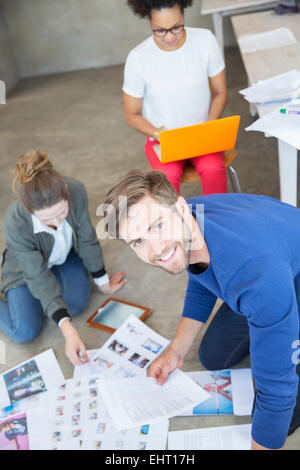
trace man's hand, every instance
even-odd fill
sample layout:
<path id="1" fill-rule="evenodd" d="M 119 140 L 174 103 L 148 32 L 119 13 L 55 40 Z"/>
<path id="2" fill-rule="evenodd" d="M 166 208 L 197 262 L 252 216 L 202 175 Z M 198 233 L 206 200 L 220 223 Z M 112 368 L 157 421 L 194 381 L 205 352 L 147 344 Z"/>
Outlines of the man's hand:
<path id="1" fill-rule="evenodd" d="M 169 375 L 176 369 L 181 367 L 184 361 L 184 358 L 180 356 L 171 348 L 159 358 L 155 361 L 153 363 L 150 368 L 149 377 L 152 377 L 156 379 L 158 384 L 162 385 L 166 382 Z"/>
<path id="2" fill-rule="evenodd" d="M 104 294 L 112 294 L 116 292 L 122 288 L 128 281 L 126 277 L 126 273 L 123 272 L 119 272 L 110 277 L 110 281 L 108 284 L 101 286 L 98 287 L 100 291 Z"/>
<path id="3" fill-rule="evenodd" d="M 74 366 L 78 366 L 86 364 L 89 362 L 88 356 L 87 355 L 85 346 L 80 337 L 76 329 L 68 319 L 61 324 L 61 329 L 66 341 L 65 346 L 65 353 L 66 355 Z"/>

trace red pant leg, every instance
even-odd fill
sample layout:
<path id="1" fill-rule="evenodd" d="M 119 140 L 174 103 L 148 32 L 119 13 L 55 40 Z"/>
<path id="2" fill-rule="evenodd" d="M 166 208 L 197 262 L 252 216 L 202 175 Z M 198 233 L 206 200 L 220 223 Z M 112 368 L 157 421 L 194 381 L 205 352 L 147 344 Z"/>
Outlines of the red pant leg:
<path id="1" fill-rule="evenodd" d="M 174 187 L 178 194 L 180 194 L 180 183 L 184 165 L 186 161 L 181 161 L 166 163 L 161 163 L 154 150 L 152 146 L 160 144 L 159 142 L 148 139 L 145 146 L 145 153 L 148 160 L 150 164 L 152 169 L 161 171 L 165 173 L 168 179 Z"/>
<path id="2" fill-rule="evenodd" d="M 227 193 L 227 180 L 226 167 L 224 159 L 224 153 L 222 152 L 206 155 L 190 159 L 190 161 L 196 169 L 200 177 L 201 177 L 202 189 L 204 195 L 218 193 Z"/>

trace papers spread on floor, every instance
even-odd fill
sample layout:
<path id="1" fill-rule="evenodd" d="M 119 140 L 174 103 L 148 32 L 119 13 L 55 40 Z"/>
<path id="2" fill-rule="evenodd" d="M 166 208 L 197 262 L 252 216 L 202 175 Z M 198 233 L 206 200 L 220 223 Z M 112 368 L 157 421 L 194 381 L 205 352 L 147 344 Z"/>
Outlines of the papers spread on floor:
<path id="1" fill-rule="evenodd" d="M 270 103 L 279 101 L 294 100 L 299 100 L 300 96 L 300 72 L 296 70 L 292 70 L 290 71 L 259 82 L 247 88 L 241 90 L 240 92 L 249 103 Z"/>
<path id="2" fill-rule="evenodd" d="M 14 435 L 18 443 L 23 446 L 25 451 L 25 445 L 31 449 L 40 448 L 42 444 L 45 449 L 58 450 L 160 450 L 166 449 L 167 438 L 169 423 L 166 419 L 150 425 L 146 424 L 125 432 L 118 432 L 114 425 L 101 397 L 101 379 L 97 377 L 78 379 L 68 379 L 65 384 L 50 391 L 17 403 L 4 410 L 0 411 L 0 420 L 9 421 L 14 425 Z M 3 430 L 0 434 L 0 449 L 11 448 L 15 442 L 9 443 L 10 435 L 6 436 Z M 24 439 L 26 432 L 24 419 L 27 415 L 29 443 Z"/>
<path id="3" fill-rule="evenodd" d="M 171 450 L 251 450 L 251 424 L 246 424 L 244 425 L 230 426 L 206 428 L 182 431 L 176 431 L 168 433 L 168 449 Z"/>
<path id="4" fill-rule="evenodd" d="M 182 414 L 182 416 L 217 415 L 233 415 L 242 416 L 251 415 L 253 406 L 254 394 L 254 390 L 251 369 L 233 369 L 232 370 L 204 371 L 186 373 L 193 381 L 202 387 L 205 391 L 209 393 L 210 398 L 199 404 L 195 407 Z"/>
<path id="5" fill-rule="evenodd" d="M 147 369 L 151 364 L 166 348 L 171 342 L 160 335 L 147 326 L 144 322 L 140 321 L 135 315 L 131 315 L 121 326 L 106 342 L 101 348 L 93 354 L 89 351 L 90 363 L 83 366 L 77 366 L 74 370 L 74 377 L 81 377 L 91 375 L 100 375 L 103 377 L 113 377 L 126 378 L 138 376 L 145 376 Z"/>
<path id="6" fill-rule="evenodd" d="M 0 409 L 4 408 L 14 403 L 32 396 L 40 394 L 64 383 L 65 379 L 53 352 L 54 351 L 50 349 L 24 362 L 0 375 Z"/>
<path id="7" fill-rule="evenodd" d="M 246 131 L 259 131 L 275 137 L 285 142 L 298 149 L 300 149 L 300 114 L 282 114 L 280 111 L 280 107 L 278 109 L 264 116 L 253 123 L 253 124 L 246 128 Z M 287 110 L 296 110 L 295 108 L 289 106 Z"/>
<path id="8" fill-rule="evenodd" d="M 211 396 L 192 380 L 184 373 L 177 369 L 169 377 L 166 383 L 162 386 L 157 384 L 155 378 L 108 379 L 102 382 L 101 391 L 105 403 L 114 422 L 119 431 L 142 425 L 144 422 L 153 423 L 159 420 L 170 418 L 175 416 L 211 397 Z"/>
<path id="9" fill-rule="evenodd" d="M 243 35 L 239 37 L 238 41 L 240 49 L 244 53 L 250 53 L 258 51 L 276 48 L 297 44 L 297 41 L 292 31 L 287 28 L 282 27 L 270 31 L 248 35 Z"/>

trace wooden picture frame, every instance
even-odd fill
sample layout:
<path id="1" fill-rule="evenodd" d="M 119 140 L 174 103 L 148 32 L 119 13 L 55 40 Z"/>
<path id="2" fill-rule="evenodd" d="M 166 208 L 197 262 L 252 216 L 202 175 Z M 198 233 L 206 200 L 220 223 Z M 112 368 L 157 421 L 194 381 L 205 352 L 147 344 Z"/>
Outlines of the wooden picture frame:
<path id="1" fill-rule="evenodd" d="M 108 332 L 113 333 L 117 330 L 130 314 L 136 315 L 141 321 L 145 321 L 152 313 L 152 309 L 147 308 L 139 305 L 111 297 L 107 299 L 87 321 L 88 325 Z M 111 314 L 115 315 L 111 319 L 110 325 L 107 318 Z M 99 315 L 99 320 L 102 315 L 102 322 L 96 320 Z M 126 312 L 126 307 L 128 307 L 128 312 Z M 117 311 L 119 306 L 119 315 Z M 110 309 L 115 309 L 115 312 L 114 312 Z M 109 309 L 112 311 L 108 313 Z"/>

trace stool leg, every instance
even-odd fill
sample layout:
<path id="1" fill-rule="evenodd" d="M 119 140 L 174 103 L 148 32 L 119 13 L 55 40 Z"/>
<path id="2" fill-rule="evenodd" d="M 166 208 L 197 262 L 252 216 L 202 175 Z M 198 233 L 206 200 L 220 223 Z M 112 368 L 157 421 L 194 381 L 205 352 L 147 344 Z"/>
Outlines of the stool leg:
<path id="1" fill-rule="evenodd" d="M 237 173 L 234 168 L 230 165 L 228 168 L 229 175 L 231 182 L 231 184 L 235 192 L 242 193 L 239 181 L 237 174 Z"/>

